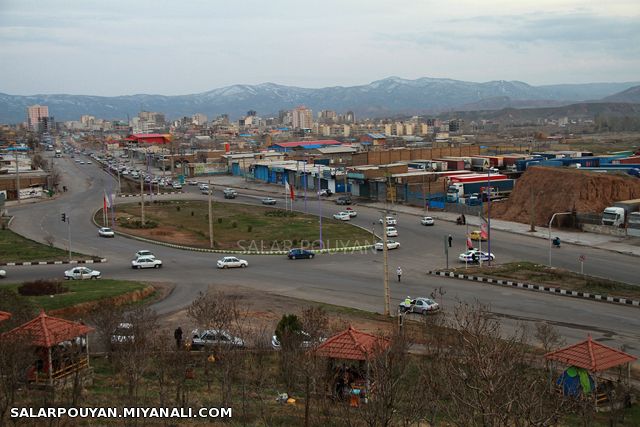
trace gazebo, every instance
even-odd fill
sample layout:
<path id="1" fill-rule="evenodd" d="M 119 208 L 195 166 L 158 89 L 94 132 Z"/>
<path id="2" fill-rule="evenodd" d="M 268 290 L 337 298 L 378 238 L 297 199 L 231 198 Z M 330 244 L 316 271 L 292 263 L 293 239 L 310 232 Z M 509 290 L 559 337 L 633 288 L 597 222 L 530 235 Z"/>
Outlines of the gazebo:
<path id="1" fill-rule="evenodd" d="M 38 384 L 44 384 L 53 385 L 54 381 L 83 370 L 89 367 L 88 346 L 87 334 L 94 329 L 83 324 L 59 318 L 49 316 L 42 310 L 36 318 L 1 335 L 0 341 L 14 341 L 35 348 L 34 354 L 37 359 L 27 373 L 28 381 Z"/>
<path id="2" fill-rule="evenodd" d="M 359 331 L 351 326 L 346 330 L 331 337 L 313 350 L 317 356 L 329 359 L 328 370 L 332 376 L 334 392 L 338 395 L 344 395 L 348 391 L 352 393 L 352 405 L 357 407 L 356 397 L 368 389 L 369 366 L 368 361 L 390 346 L 389 339 Z M 354 362 L 358 361 L 358 368 L 347 367 L 345 362 L 340 366 L 335 365 L 338 360 Z"/>
<path id="3" fill-rule="evenodd" d="M 557 361 L 565 365 L 572 367 L 580 368 L 595 374 L 622 365 L 627 365 L 627 385 L 629 385 L 630 379 L 630 369 L 631 363 L 636 361 L 637 357 L 594 341 L 593 341 L 590 335 L 586 340 L 564 348 L 545 354 L 545 359 L 553 361 Z M 606 393 L 598 393 L 598 383 L 595 379 L 596 391 L 593 393 L 596 406 L 601 402 L 607 400 Z"/>

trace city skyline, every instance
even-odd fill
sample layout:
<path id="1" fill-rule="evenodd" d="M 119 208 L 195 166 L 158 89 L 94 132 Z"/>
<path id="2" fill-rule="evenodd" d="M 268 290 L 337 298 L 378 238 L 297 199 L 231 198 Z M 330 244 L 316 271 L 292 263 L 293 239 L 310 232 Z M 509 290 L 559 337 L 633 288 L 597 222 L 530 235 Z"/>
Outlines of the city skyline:
<path id="1" fill-rule="evenodd" d="M 161 7 L 148 1 L 89 3 L 60 0 L 39 4 L 29 1 L 4 1 L 0 7 L 0 42 L 5 60 L 0 65 L 0 92 L 18 95 L 51 94 L 80 94 L 106 96 L 142 94 L 182 95 L 203 92 L 236 84 L 253 85 L 268 82 L 305 88 L 363 85 L 392 75 L 408 79 L 431 77 L 477 82 L 500 80 L 523 81 L 532 85 L 640 81 L 640 29 L 637 25 L 640 9 L 636 1 L 618 0 L 606 4 L 573 0 L 525 2 L 424 1 L 363 1 L 310 3 L 301 8 L 299 3 L 283 0 L 268 4 L 250 0 L 242 8 L 214 2 L 168 2 Z"/>

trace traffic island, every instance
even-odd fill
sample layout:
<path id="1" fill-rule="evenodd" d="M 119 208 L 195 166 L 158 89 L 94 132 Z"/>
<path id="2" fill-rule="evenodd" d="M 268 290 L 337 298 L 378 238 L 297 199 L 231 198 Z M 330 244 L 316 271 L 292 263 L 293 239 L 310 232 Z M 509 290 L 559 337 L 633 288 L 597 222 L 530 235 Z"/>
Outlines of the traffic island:
<path id="1" fill-rule="evenodd" d="M 320 220 L 317 216 L 270 207 L 234 203 L 214 202 L 212 209 L 212 218 L 209 222 L 208 202 L 198 200 L 183 200 L 144 202 L 144 224 L 142 220 L 142 207 L 140 203 L 118 205 L 116 214 L 109 218 L 111 227 L 117 234 L 143 241 L 176 248 L 204 252 L 223 253 L 284 255 L 292 248 L 304 248 L 320 253 L 364 251 L 373 247 L 375 237 L 370 230 L 346 222 L 324 217 Z M 103 219 L 102 210 L 98 210 L 93 218 L 96 225 L 101 227 Z M 210 239 L 209 227 L 213 230 L 213 246 Z"/>
<path id="2" fill-rule="evenodd" d="M 630 306 L 640 306 L 640 287 L 597 277 L 578 274 L 570 271 L 527 262 L 516 262 L 505 264 L 481 267 L 477 266 L 445 270 L 439 270 L 429 271 L 428 274 L 458 279 L 481 282 L 485 283 L 559 295 Z"/>

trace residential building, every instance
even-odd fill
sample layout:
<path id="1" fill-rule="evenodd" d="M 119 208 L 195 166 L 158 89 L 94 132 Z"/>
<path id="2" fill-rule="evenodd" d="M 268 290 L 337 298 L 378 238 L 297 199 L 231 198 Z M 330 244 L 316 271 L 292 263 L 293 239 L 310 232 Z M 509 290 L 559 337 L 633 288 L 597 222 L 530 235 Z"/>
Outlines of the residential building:
<path id="1" fill-rule="evenodd" d="M 311 129 L 313 126 L 313 119 L 312 110 L 307 108 L 303 106 L 299 106 L 292 111 L 292 125 L 294 129 Z"/>
<path id="2" fill-rule="evenodd" d="M 191 117 L 191 121 L 193 125 L 199 126 L 203 126 L 207 123 L 208 119 L 209 118 L 205 115 L 200 113 L 196 113 Z"/>
<path id="3" fill-rule="evenodd" d="M 48 106 L 44 106 L 36 104 L 32 106 L 27 107 L 27 124 L 30 129 L 34 131 L 39 131 L 39 126 L 44 120 L 49 121 L 49 115 Z"/>

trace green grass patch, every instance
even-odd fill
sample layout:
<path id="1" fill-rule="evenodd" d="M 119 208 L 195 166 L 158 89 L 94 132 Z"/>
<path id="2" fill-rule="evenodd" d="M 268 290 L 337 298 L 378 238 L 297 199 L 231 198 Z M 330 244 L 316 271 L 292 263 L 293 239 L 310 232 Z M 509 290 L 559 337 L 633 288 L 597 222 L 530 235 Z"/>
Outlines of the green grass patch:
<path id="1" fill-rule="evenodd" d="M 68 260 L 69 254 L 67 251 L 31 240 L 21 236 L 8 229 L 0 230 L 0 262 L 4 263 L 11 262 L 36 261 L 55 261 Z M 84 259 L 93 257 L 73 252 L 72 253 L 73 259 Z"/>
<path id="2" fill-rule="evenodd" d="M 605 295 L 640 299 L 640 287 L 628 284 L 601 278 L 589 276 L 558 268 L 553 268 L 543 265 L 523 261 L 490 266 L 465 268 L 461 267 L 454 269 L 455 273 L 476 274 L 489 277 L 528 282 L 582 292 Z"/>
<path id="3" fill-rule="evenodd" d="M 67 281 L 62 282 L 69 289 L 69 293 L 57 294 L 52 297 L 48 295 L 23 297 L 35 306 L 43 309 L 47 311 L 60 309 L 91 301 L 97 301 L 144 289 L 147 285 L 140 282 L 120 280 L 104 279 L 97 280 Z M 20 284 L 11 284 L 6 287 L 16 292 Z"/>
<path id="4" fill-rule="evenodd" d="M 296 212 L 288 212 L 268 207 L 221 202 L 215 201 L 213 211 L 213 232 L 216 249 L 220 249 L 265 251 L 270 250 L 284 250 L 293 247 L 319 248 L 319 220 L 317 216 Z M 204 248 L 210 247 L 209 236 L 208 203 L 204 201 L 167 201 L 145 204 L 145 219 L 156 222 L 157 227 L 147 230 L 115 227 L 125 232 L 166 242 Z M 373 240 L 371 232 L 341 221 L 322 218 L 322 239 L 325 248 L 337 248 L 372 244 Z M 129 224 L 140 219 L 141 211 L 139 202 L 118 206 L 118 223 Z M 96 221 L 100 222 L 102 215 L 100 211 L 96 216 Z"/>

